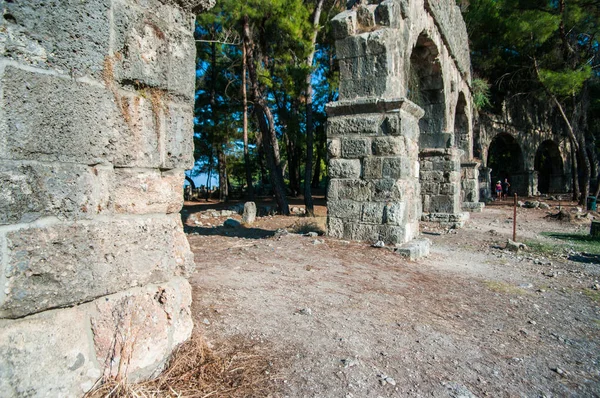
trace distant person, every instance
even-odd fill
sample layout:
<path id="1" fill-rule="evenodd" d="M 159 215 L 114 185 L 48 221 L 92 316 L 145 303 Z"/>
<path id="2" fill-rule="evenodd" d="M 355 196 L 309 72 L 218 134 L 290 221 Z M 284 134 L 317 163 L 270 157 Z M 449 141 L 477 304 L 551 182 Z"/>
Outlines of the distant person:
<path id="1" fill-rule="evenodd" d="M 500 180 L 498 180 L 495 187 L 496 195 L 497 199 L 501 199 L 502 197 L 502 185 Z"/>
<path id="2" fill-rule="evenodd" d="M 507 178 L 506 177 L 503 183 L 502 181 L 502 193 L 504 198 L 508 198 L 510 185 Z"/>

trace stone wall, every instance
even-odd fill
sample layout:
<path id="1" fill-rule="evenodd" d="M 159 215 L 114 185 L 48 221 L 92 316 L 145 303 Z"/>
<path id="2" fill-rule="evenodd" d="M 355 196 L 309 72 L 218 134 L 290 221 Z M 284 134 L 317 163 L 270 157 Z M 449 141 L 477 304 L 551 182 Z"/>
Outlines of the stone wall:
<path id="1" fill-rule="evenodd" d="M 174 347 L 189 337 L 193 326 L 190 313 L 191 291 L 185 276 L 195 266 L 178 214 L 182 204 L 183 170 L 192 166 L 193 101 L 195 82 L 195 48 L 192 10 L 210 6 L 209 2 L 144 0 L 15 0 L 2 2 L 0 29 L 0 330 L 0 390 L 4 396 L 81 396 L 103 373 L 133 378 L 146 377 L 159 368 Z"/>

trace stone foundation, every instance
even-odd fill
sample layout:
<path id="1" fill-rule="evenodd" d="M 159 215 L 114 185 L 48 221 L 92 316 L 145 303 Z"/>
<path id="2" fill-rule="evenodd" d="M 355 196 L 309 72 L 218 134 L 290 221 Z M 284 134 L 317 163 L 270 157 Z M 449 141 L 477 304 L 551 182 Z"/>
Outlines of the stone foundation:
<path id="1" fill-rule="evenodd" d="M 194 8 L 209 6 L 207 1 L 178 1 L 90 0 L 21 0 L 1 3 L 2 18 L 0 25 L 0 277 L 0 396 L 81 396 L 104 374 L 137 379 L 158 371 L 174 347 L 189 337 L 193 326 L 190 312 L 191 290 L 184 276 L 195 267 L 178 212 L 182 205 L 183 170 L 193 165 L 193 105 L 195 82 Z"/>

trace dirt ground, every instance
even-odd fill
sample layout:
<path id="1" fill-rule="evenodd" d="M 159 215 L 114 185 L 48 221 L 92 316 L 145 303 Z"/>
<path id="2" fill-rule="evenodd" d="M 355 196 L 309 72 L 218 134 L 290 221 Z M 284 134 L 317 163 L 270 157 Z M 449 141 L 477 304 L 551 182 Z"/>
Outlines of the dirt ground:
<path id="1" fill-rule="evenodd" d="M 449 231 L 432 224 L 422 225 L 422 234 L 433 242 L 430 257 L 410 263 L 388 249 L 371 247 L 369 243 L 347 242 L 321 236 L 311 237 L 276 230 L 305 224 L 308 218 L 273 216 L 258 218 L 252 228 L 217 226 L 228 217 L 206 219 L 199 225 L 189 215 L 212 205 L 186 205 L 186 229 L 198 268 L 190 280 L 194 288 L 194 314 L 197 327 L 210 343 L 221 344 L 242 339 L 271 361 L 274 386 L 271 396 L 294 397 L 600 397 L 600 294 L 594 287 L 600 278 L 600 265 L 597 257 L 574 252 L 548 258 L 531 250 L 516 254 L 502 249 L 512 233 L 512 209 L 507 202 L 487 206 L 482 213 L 473 213 L 465 228 Z M 561 222 L 545 218 L 550 210 L 518 208 L 518 241 L 537 240 L 551 247 L 557 242 L 538 234 L 543 231 L 575 232 L 589 230 L 589 219 L 577 223 Z M 325 207 L 317 206 L 318 223 L 324 224 Z"/>

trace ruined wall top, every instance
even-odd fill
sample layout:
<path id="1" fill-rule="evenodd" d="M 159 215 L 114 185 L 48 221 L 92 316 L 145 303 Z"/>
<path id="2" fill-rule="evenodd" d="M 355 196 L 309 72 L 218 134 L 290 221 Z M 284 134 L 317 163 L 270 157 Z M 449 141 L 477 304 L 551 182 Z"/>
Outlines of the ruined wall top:
<path id="1" fill-rule="evenodd" d="M 455 0 L 425 0 L 425 8 L 431 13 L 444 41 L 448 47 L 451 54 L 455 60 L 461 73 L 466 74 L 470 74 L 470 58 L 466 25 L 462 17 L 460 9 L 456 4 Z"/>
<path id="2" fill-rule="evenodd" d="M 196 13 L 205 11 L 212 8 L 216 4 L 216 0 L 161 0 L 165 3 L 169 3 L 177 5 L 183 8 L 184 10 L 194 12 Z"/>

